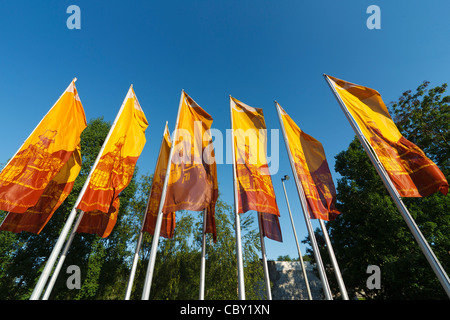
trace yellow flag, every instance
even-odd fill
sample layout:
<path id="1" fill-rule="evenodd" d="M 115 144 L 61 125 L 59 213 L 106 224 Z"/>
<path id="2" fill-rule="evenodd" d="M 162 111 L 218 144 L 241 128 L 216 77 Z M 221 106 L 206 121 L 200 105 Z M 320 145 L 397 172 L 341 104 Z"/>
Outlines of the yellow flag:
<path id="1" fill-rule="evenodd" d="M 235 153 L 236 172 L 237 176 L 239 193 L 239 208 L 238 213 L 244 213 L 250 210 L 274 214 L 279 216 L 279 212 L 276 201 L 270 173 L 268 167 L 266 152 L 267 137 L 265 121 L 262 109 L 251 107 L 232 97 L 230 98 L 232 117 Z"/>
<path id="2" fill-rule="evenodd" d="M 0 210 L 10 211 L 0 229 L 15 232 L 27 231 L 38 234 L 70 192 L 81 167 L 80 146 L 80 136 L 86 125 L 84 110 L 77 92 L 74 79 L 62 95 L 41 121 L 16 154 L 2 171 L 0 175 Z"/>
<path id="3" fill-rule="evenodd" d="M 327 75 L 330 82 L 345 105 L 364 136 L 375 152 L 401 197 L 418 197 L 427 196 L 438 191 L 447 194 L 449 185 L 445 177 L 438 167 L 430 160 L 418 146 L 404 138 L 393 121 L 380 95 L 376 90 L 335 78 Z"/>
<path id="4" fill-rule="evenodd" d="M 145 136 L 145 131 L 148 126 L 148 122 L 131 86 L 124 101 L 121 114 L 119 116 L 101 155 L 100 159 L 93 172 L 86 190 L 77 208 L 85 212 L 78 228 L 76 232 L 93 233 L 105 238 L 111 233 L 116 221 L 120 203 L 118 197 L 120 193 L 129 183 L 132 179 L 136 163 L 142 151 L 146 141 Z"/>
<path id="5" fill-rule="evenodd" d="M 262 234 L 276 241 L 282 242 L 282 236 L 278 218 L 279 212 L 268 166 L 266 155 L 267 135 L 264 117 L 262 109 L 249 106 L 242 102 L 230 96 L 231 115 L 232 119 L 233 140 L 235 155 L 236 176 L 238 204 L 237 213 L 244 213 L 250 210 L 256 210 L 262 220 Z"/>
<path id="6" fill-rule="evenodd" d="M 211 133 L 209 131 L 213 122 L 213 118 L 190 97 L 187 93 L 183 91 L 180 102 L 181 104 L 178 119 L 178 124 L 176 130 L 177 134 L 173 143 L 173 153 L 166 197 L 162 211 L 165 213 L 175 212 L 181 210 L 201 211 L 207 208 L 206 227 L 206 232 L 213 234 L 214 242 L 216 239 L 215 216 L 215 206 L 218 196 L 218 189 L 215 159 Z"/>
<path id="7" fill-rule="evenodd" d="M 278 103 L 276 104 L 279 109 L 283 125 L 287 138 L 287 147 L 293 159 L 297 176 L 304 190 L 309 213 L 311 218 L 315 219 L 330 220 L 334 220 L 340 212 L 335 208 L 336 198 L 336 192 L 325 154 L 322 144 L 311 136 L 302 131 L 292 119 Z"/>

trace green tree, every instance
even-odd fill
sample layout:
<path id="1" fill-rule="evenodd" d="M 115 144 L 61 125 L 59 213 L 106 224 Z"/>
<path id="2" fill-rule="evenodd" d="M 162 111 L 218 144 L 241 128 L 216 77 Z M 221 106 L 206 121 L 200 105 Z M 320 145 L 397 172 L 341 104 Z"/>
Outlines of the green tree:
<path id="1" fill-rule="evenodd" d="M 355 138 L 347 149 L 336 156 L 335 170 L 341 175 L 337 185 L 338 199 L 337 206 L 342 213 L 334 222 L 326 223 L 338 261 L 349 294 L 360 293 L 366 298 L 383 299 L 446 299 L 446 294 L 406 225 L 358 140 Z M 449 105 L 450 97 L 444 95 L 447 84 L 429 89 L 427 81 L 419 86 L 414 94 L 410 91 L 403 93 L 398 102 L 391 103 L 391 112 L 405 138 L 417 144 L 437 164 L 448 179 L 449 175 Z M 404 202 L 444 268 L 449 271 L 450 263 L 450 236 L 448 232 L 450 225 L 450 198 L 439 193 L 423 198 L 403 198 Z M 366 285 L 367 276 L 366 269 L 369 264 L 378 265 L 381 270 L 381 290 L 369 290 Z M 322 250 L 322 257 L 328 262 L 327 253 Z M 327 277 L 334 282 L 334 275 L 330 273 Z"/>
<path id="2" fill-rule="evenodd" d="M 278 256 L 277 261 L 295 261 L 288 255 L 280 256 L 282 255 Z"/>

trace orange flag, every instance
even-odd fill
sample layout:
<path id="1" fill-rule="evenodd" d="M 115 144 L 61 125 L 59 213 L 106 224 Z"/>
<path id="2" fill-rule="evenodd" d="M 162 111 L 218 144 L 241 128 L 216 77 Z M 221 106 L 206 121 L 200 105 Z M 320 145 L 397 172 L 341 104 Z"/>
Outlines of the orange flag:
<path id="1" fill-rule="evenodd" d="M 166 172 L 171 146 L 171 140 L 169 130 L 166 123 L 163 139 L 161 145 L 157 162 L 153 177 L 150 195 L 148 202 L 146 216 L 142 231 L 153 235 L 158 214 Z M 160 236 L 167 238 L 172 238 L 175 227 L 175 212 L 163 213 L 163 218 L 161 226 Z"/>
<path id="2" fill-rule="evenodd" d="M 268 237 L 274 240 L 282 241 L 278 220 L 279 212 L 266 157 L 266 150 L 267 138 L 265 121 L 262 109 L 258 108 L 253 108 L 230 96 L 231 114 L 235 156 L 238 203 L 238 213 L 244 213 L 250 210 L 254 210 L 262 214 L 264 231 L 273 230 L 270 232 L 265 232 Z"/>
<path id="3" fill-rule="evenodd" d="M 278 216 L 273 214 L 268 213 L 258 212 L 258 215 L 260 215 L 261 222 L 261 229 L 262 235 L 276 241 L 282 242 L 282 235 Z"/>
<path id="4" fill-rule="evenodd" d="M 287 147 L 293 159 L 297 176 L 302 185 L 305 195 L 311 219 L 334 220 L 340 212 L 335 208 L 336 198 L 336 192 L 335 188 L 322 144 L 314 138 L 303 132 L 278 103 L 276 103 L 280 113 L 284 130 L 286 134 Z"/>
<path id="5" fill-rule="evenodd" d="M 179 113 L 175 139 L 173 142 L 173 153 L 169 178 L 164 206 L 162 211 L 167 214 L 181 210 L 202 211 L 207 208 L 206 233 L 212 233 L 214 241 L 216 241 L 215 212 L 215 205 L 218 195 L 218 188 L 216 166 L 212 138 L 210 131 L 213 120 L 211 116 L 205 111 L 190 97 L 183 91 L 181 96 Z"/>
<path id="6" fill-rule="evenodd" d="M 427 196 L 438 191 L 447 194 L 449 186 L 445 177 L 438 167 L 426 156 L 422 150 L 413 143 L 404 138 L 393 121 L 379 93 L 375 90 L 332 77 L 327 76 L 338 95 L 347 108 L 365 138 L 371 146 L 385 169 L 401 197 L 418 197 Z"/>
<path id="7" fill-rule="evenodd" d="M 123 191 L 132 179 L 136 163 L 142 151 L 146 141 L 145 136 L 145 131 L 148 125 L 145 115 L 137 99 L 132 87 L 130 87 L 115 124 L 111 129 L 109 137 L 105 144 L 98 163 L 93 171 L 86 190 L 77 208 L 83 211 L 84 213 L 79 226 L 76 232 L 83 233 L 93 233 L 105 238 L 110 234 L 116 222 L 120 203 L 119 198 L 120 191 Z"/>
<path id="8" fill-rule="evenodd" d="M 86 125 L 84 110 L 77 92 L 74 79 L 52 108 L 48 112 L 0 174 L 0 210 L 10 211 L 2 224 L 0 230 L 6 230 L 14 232 L 26 231 L 38 234 L 43 228 L 56 210 L 65 199 L 72 189 L 74 181 L 81 169 L 80 144 L 80 136 Z"/>

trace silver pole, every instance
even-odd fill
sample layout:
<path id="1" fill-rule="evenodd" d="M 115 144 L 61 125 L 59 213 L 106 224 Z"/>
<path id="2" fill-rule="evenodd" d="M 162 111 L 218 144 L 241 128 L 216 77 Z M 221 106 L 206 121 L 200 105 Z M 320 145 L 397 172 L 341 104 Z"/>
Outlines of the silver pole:
<path id="1" fill-rule="evenodd" d="M 332 262 L 335 274 L 342 296 L 343 300 L 348 300 L 348 296 L 347 292 L 338 263 L 337 262 L 333 248 L 331 244 L 331 242 L 324 221 L 320 219 L 318 219 L 324 236 L 329 255 Z"/>
<path id="2" fill-rule="evenodd" d="M 200 276 L 200 281 L 199 296 L 199 300 L 204 300 L 205 279 L 205 273 L 206 257 L 205 259 L 206 253 L 206 226 L 207 214 L 207 210 L 206 207 L 203 211 L 203 221 L 202 242 L 202 251 L 201 255 Z"/>
<path id="3" fill-rule="evenodd" d="M 233 177 L 234 199 L 235 221 L 236 243 L 237 268 L 238 272 L 238 294 L 240 300 L 245 300 L 245 294 L 244 273 L 243 262 L 242 249 L 241 236 L 240 217 L 238 213 L 238 201 L 236 175 L 236 163 L 234 144 L 234 133 L 232 111 L 232 104 L 233 102 L 230 94 L 230 112 L 231 126 L 232 148 L 233 170 Z"/>
<path id="4" fill-rule="evenodd" d="M 58 239 L 53 250 L 35 287 L 30 297 L 30 300 L 38 300 L 41 295 L 52 269 L 61 250 L 65 240 L 70 230 L 70 228 L 76 216 L 76 208 L 80 202 L 87 188 L 88 183 L 95 168 L 101 156 L 101 154 L 106 145 L 106 143 L 111 135 L 114 127 L 124 107 L 126 99 L 125 99 L 108 134 L 96 159 L 86 180 L 74 206 Z M 133 87 L 131 86 L 129 90 Z"/>
<path id="5" fill-rule="evenodd" d="M 290 151 L 285 130 L 280 111 L 278 107 L 278 104 L 275 100 L 275 104 L 277 111 L 285 142 L 286 148 L 289 158 L 296 185 L 300 200 L 305 221 L 307 227 L 317 266 L 318 272 L 322 282 L 325 299 L 332 300 L 332 295 L 327 278 L 317 243 L 308 212 L 307 205 L 303 189 L 301 184 L 296 173 L 295 167 L 292 155 Z"/>
<path id="6" fill-rule="evenodd" d="M 261 213 L 257 212 L 259 225 L 260 234 L 261 250 L 263 265 L 264 276 L 266 288 L 267 298 L 267 300 L 272 300 L 272 297 L 270 283 L 266 253 L 264 238 L 262 231 L 263 227 L 262 224 L 262 220 Z"/>
<path id="7" fill-rule="evenodd" d="M 289 179 L 289 176 L 285 175 L 284 178 L 281 178 L 282 183 L 288 208 L 288 210 L 290 217 L 291 223 L 293 230 L 294 236 L 296 243 L 297 248 L 299 255 L 300 260 L 304 279 L 308 295 L 309 300 L 312 300 L 312 295 L 311 293 L 309 284 L 306 271 L 305 266 L 302 255 L 297 236 L 296 230 L 295 228 L 293 219 L 288 198 L 286 191 L 285 184 L 284 186 L 284 181 Z"/>
<path id="8" fill-rule="evenodd" d="M 132 84 L 113 123 L 92 167 L 80 193 L 74 206 L 49 258 L 36 286 L 29 300 L 38 300 L 41 295 L 52 269 L 61 250 L 65 240 L 75 219 L 77 211 L 76 208 L 79 204 L 89 184 L 90 179 L 101 157 L 103 151 L 110 137 L 123 110 L 131 90 L 132 90 Z M 69 237 L 66 247 L 62 256 L 62 261 L 58 267 L 55 270 L 46 293 L 44 298 L 47 299 L 50 294 L 57 277 L 61 268 L 67 252 L 71 243 L 74 234 L 81 220 L 83 214 L 81 213 L 71 234 Z"/>
<path id="9" fill-rule="evenodd" d="M 374 150 L 372 154 L 370 145 L 364 137 L 357 124 L 353 119 L 349 111 L 342 100 L 328 77 L 324 73 L 324 77 L 327 83 L 334 94 L 336 99 L 361 143 L 366 153 L 369 157 L 377 172 L 381 178 L 391 197 L 394 201 L 402 216 L 415 239 L 429 263 L 447 294 L 450 298 L 450 281 L 446 273 L 412 217 L 403 202 L 395 187 L 386 172 L 378 157 L 374 156 Z"/>
<path id="10" fill-rule="evenodd" d="M 153 184 L 153 179 L 152 181 L 152 185 L 149 192 L 147 203 L 142 222 L 139 236 L 137 242 L 131 270 L 130 275 L 129 281 L 127 285 L 125 300 L 130 300 L 131 293 L 134 280 L 138 262 L 139 258 L 139 254 L 141 247 L 143 239 L 143 231 L 144 225 L 147 215 L 148 208 L 151 195 L 151 192 Z M 168 122 L 166 120 L 166 124 L 165 124 L 161 146 L 164 144 L 165 136 L 166 131 Z M 157 161 L 156 161 L 154 173 L 156 173 L 157 166 L 159 157 L 160 157 L 161 153 L 159 153 Z"/>
<path id="11" fill-rule="evenodd" d="M 174 137 L 172 140 L 172 145 L 170 151 L 164 183 L 162 191 L 160 205 L 159 204 L 158 214 L 153 237 L 149 261 L 147 268 L 146 276 L 142 296 L 142 300 L 147 300 L 149 299 L 154 269 L 157 251 L 159 242 L 160 232 L 162 222 L 163 214 L 162 210 L 164 206 L 169 178 L 170 176 L 172 156 L 173 156 L 174 145 L 177 139 L 178 135 L 178 125 L 180 112 L 184 95 L 184 89 L 182 91 L 180 99 L 178 112 L 175 126 Z"/>
<path id="12" fill-rule="evenodd" d="M 67 253 L 73 240 L 76 231 L 82 219 L 84 213 L 85 212 L 81 211 L 76 222 L 64 247 L 63 252 L 62 252 L 57 265 L 48 284 L 42 300 L 48 300 L 49 297 L 52 291 L 54 285 L 58 277 L 60 271 L 67 255 Z"/>
<path id="13" fill-rule="evenodd" d="M 76 207 L 81 199 L 81 197 L 79 197 L 71 212 L 61 233 L 53 249 L 51 254 L 48 259 L 43 271 L 30 297 L 30 300 L 38 300 L 40 297 L 50 274 L 64 243 L 66 237 L 70 230 L 71 225 L 72 225 L 77 213 Z M 83 192 L 86 190 L 82 190 Z"/>
<path id="14" fill-rule="evenodd" d="M 163 214 L 161 210 L 164 203 L 165 196 L 166 192 L 166 188 L 164 188 L 163 193 L 164 199 L 162 196 L 161 200 L 160 209 L 158 213 L 155 229 L 153 237 L 149 261 L 147 268 L 146 276 L 142 296 L 142 300 L 148 300 L 150 295 L 150 291 L 151 287 L 154 268 L 156 256 L 156 252 L 158 247 L 159 242 L 160 230 L 162 222 Z M 169 180 L 167 174 L 165 181 Z M 167 187 L 166 182 L 164 187 Z M 167 171 L 170 171 L 169 167 Z"/>
<path id="15" fill-rule="evenodd" d="M 128 282 L 126 291 L 125 300 L 130 300 L 131 293 L 132 289 L 138 262 L 139 258 L 139 253 L 140 251 L 143 238 L 143 233 L 142 228 L 145 221 L 146 216 L 146 212 L 143 219 L 141 230 L 137 241 L 137 242 L 131 270 L 130 275 L 129 282 Z"/>

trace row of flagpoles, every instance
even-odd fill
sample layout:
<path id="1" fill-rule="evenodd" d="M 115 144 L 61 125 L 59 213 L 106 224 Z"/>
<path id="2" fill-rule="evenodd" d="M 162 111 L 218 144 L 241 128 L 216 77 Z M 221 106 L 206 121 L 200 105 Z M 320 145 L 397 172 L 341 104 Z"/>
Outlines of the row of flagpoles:
<path id="1" fill-rule="evenodd" d="M 172 238 L 175 227 L 175 213 L 180 210 L 203 211 L 203 229 L 199 299 L 204 300 L 206 233 L 210 233 L 216 242 L 215 212 L 218 190 L 214 149 L 205 151 L 212 142 L 210 130 L 213 118 L 182 90 L 174 133 L 172 139 L 166 122 L 146 209 L 136 247 L 125 298 L 130 299 L 144 232 L 154 235 L 141 299 L 149 299 L 158 245 L 160 237 Z M 0 210 L 9 211 L 0 229 L 15 232 L 27 231 L 38 234 L 70 192 L 81 167 L 80 135 L 86 126 L 84 111 L 76 89 L 74 80 L 0 173 Z M 438 191 L 447 194 L 449 185 L 439 168 L 416 146 L 401 135 L 377 91 L 325 75 L 325 79 L 411 231 L 444 289 L 450 298 L 450 283 L 447 275 L 403 203 L 400 197 L 422 197 Z M 76 232 L 93 233 L 106 238 L 113 230 L 120 205 L 118 195 L 131 181 L 136 163 L 146 142 L 145 133 L 148 124 L 143 111 L 131 86 L 43 270 L 29 299 L 48 299 Z M 230 96 L 230 116 L 232 135 L 234 205 L 239 299 L 245 299 L 244 272 L 241 239 L 240 214 L 252 210 L 257 212 L 267 298 L 272 299 L 265 248 L 264 237 L 281 242 L 280 216 L 265 153 L 267 142 L 265 121 L 262 109 L 252 107 Z M 349 299 L 324 221 L 334 220 L 340 213 L 335 207 L 336 193 L 322 144 L 302 131 L 279 104 L 275 102 L 278 117 L 321 282 L 325 299 L 332 300 L 332 295 L 311 223 L 311 218 L 319 221 L 343 300 Z M 282 181 L 309 299 L 312 299 L 284 184 L 285 177 Z"/>

